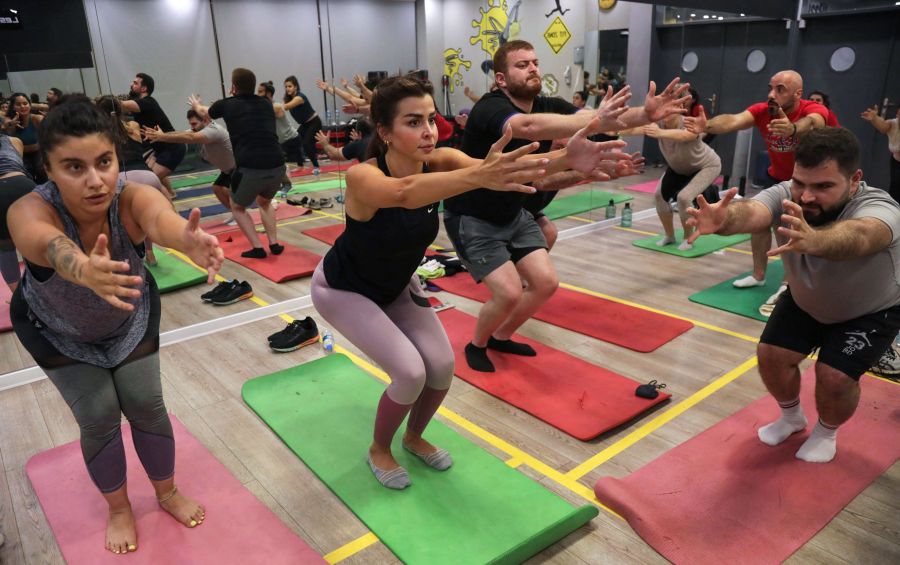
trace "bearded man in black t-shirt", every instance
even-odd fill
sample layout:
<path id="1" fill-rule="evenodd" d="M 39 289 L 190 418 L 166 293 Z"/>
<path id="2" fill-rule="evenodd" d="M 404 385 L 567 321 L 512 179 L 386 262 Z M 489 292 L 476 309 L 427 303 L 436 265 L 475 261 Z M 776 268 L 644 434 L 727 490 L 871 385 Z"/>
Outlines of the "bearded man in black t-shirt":
<path id="1" fill-rule="evenodd" d="M 510 340 L 511 335 L 550 298 L 558 286 L 557 275 L 547 252 L 547 242 L 532 213 L 522 208 L 526 195 L 477 189 L 445 200 L 445 226 L 459 256 L 475 280 L 488 286 L 493 296 L 481 309 L 473 338 L 465 350 L 467 362 L 474 370 L 492 372 L 494 368 L 486 353 L 487 348 L 506 353 L 532 356 L 536 354 L 530 346 Z M 471 109 L 461 149 L 471 157 L 484 158 L 507 126 L 512 128 L 514 138 L 505 149 L 510 151 L 538 140 L 541 144 L 539 152 L 549 151 L 552 139 L 571 136 L 598 117 L 599 123 L 596 133 L 623 129 L 656 121 L 670 114 L 684 111 L 680 104 L 690 96 L 682 97 L 689 85 L 679 85 L 677 78 L 657 97 L 653 82 L 643 107 L 625 108 L 624 104 L 631 95 L 628 86 L 615 94 L 609 91 L 597 110 L 580 110 L 562 99 L 540 96 L 541 76 L 533 46 L 525 41 L 515 40 L 502 45 L 494 55 L 495 89 L 483 96 Z M 610 142 L 610 149 L 622 146 L 623 142 Z M 627 160 L 629 156 L 619 153 L 619 159 Z"/>

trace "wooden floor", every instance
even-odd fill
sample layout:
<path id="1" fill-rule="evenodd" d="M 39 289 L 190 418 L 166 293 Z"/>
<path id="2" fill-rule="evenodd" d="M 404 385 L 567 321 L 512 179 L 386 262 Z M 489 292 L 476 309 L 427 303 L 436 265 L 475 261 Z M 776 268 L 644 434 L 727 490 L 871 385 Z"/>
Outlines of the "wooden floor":
<path id="1" fill-rule="evenodd" d="M 692 260 L 642 250 L 630 244 L 643 232 L 656 232 L 661 229 L 655 217 L 635 222 L 632 230 L 613 227 L 559 242 L 551 254 L 561 282 L 704 323 L 650 354 L 637 353 L 537 321 L 526 322 L 520 333 L 644 383 L 652 378 L 666 383 L 673 400 L 622 429 L 583 443 L 457 379 L 444 405 L 480 430 L 477 436 L 449 421 L 459 432 L 505 461 L 513 455 L 495 446 L 495 437 L 547 465 L 553 472 L 540 472 L 525 464 L 517 469 L 575 504 L 586 504 L 594 481 L 603 476 L 623 477 L 765 394 L 754 362 L 744 373 L 734 370 L 753 356 L 763 323 L 688 302 L 688 295 L 750 269 L 749 243 Z M 316 550 L 327 555 L 368 533 L 367 529 L 240 400 L 243 381 L 323 356 L 321 348 L 308 347 L 289 354 L 272 354 L 264 337 L 282 328 L 285 321 L 276 317 L 166 347 L 161 351 L 164 390 L 168 408 L 241 482 Z M 0 551 L 0 563 L 39 565 L 64 562 L 22 467 L 33 454 L 78 439 L 78 430 L 66 405 L 48 380 L 0 392 L 0 525 L 7 539 Z M 900 563 L 900 465 L 895 464 L 788 561 L 792 563 Z M 619 518 L 602 510 L 598 518 L 529 561 L 535 563 L 661 563 L 666 562 Z M 198 297 L 205 287 L 188 288 L 163 296 L 163 331 L 308 294 L 309 278 L 276 285 L 235 264 L 226 261 L 222 276 L 250 280 L 258 299 L 222 308 L 202 303 Z M 282 239 L 323 255 L 329 247 L 301 234 L 300 229 L 331 224 L 340 219 L 339 207 L 285 222 L 280 231 Z M 623 450 L 617 442 L 725 375 L 735 379 Z M 0 334 L 0 373 L 34 364 L 11 332 Z M 396 557 L 379 541 L 345 557 L 345 563 L 397 563 Z M 556 222 L 561 230 L 602 218 L 603 209 Z M 450 294 L 444 298 L 462 310 L 476 315 L 479 304 Z M 605 190 L 658 177 L 662 169 L 651 169 L 643 178 L 603 184 Z M 652 209 L 652 195 L 631 192 L 636 211 Z M 589 469 L 578 466 L 603 451 L 603 463 Z M 353 345 L 336 334 L 336 343 L 359 355 Z M 295 316 L 316 315 L 312 309 L 290 313 Z M 449 244 L 442 232 L 437 244 Z"/>

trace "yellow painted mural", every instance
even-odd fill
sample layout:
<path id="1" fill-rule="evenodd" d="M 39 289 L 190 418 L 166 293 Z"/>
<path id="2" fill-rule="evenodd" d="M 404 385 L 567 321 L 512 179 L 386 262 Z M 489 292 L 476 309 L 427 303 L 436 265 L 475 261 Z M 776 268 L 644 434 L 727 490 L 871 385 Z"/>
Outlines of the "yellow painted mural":
<path id="1" fill-rule="evenodd" d="M 501 36 L 507 28 L 508 18 L 507 10 L 508 6 L 506 0 L 487 0 L 487 10 L 479 8 L 481 18 L 472 20 L 471 25 L 477 30 L 474 35 L 469 38 L 471 45 L 481 44 L 481 49 L 492 57 L 501 44 Z"/>
<path id="2" fill-rule="evenodd" d="M 455 86 L 462 86 L 463 82 L 463 76 L 461 72 L 461 66 L 467 70 L 471 68 L 472 62 L 464 59 L 462 53 L 462 48 L 456 49 L 448 48 L 443 52 L 444 60 L 444 75 L 450 78 L 449 89 L 452 94 L 455 90 Z"/>

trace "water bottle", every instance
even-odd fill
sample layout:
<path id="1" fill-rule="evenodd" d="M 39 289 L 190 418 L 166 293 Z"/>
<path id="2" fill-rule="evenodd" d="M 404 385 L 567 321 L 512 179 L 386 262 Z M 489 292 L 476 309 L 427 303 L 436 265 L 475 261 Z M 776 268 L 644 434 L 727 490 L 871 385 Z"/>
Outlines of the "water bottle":
<path id="1" fill-rule="evenodd" d="M 632 210 L 629 203 L 625 203 L 621 218 L 621 227 L 632 227 Z"/>
<path id="2" fill-rule="evenodd" d="M 333 351 L 334 343 L 333 336 L 330 330 L 324 329 L 322 336 L 322 342 L 323 348 L 327 353 L 331 353 Z"/>
<path id="3" fill-rule="evenodd" d="M 605 218 L 608 219 L 614 218 L 616 214 L 616 208 L 614 200 L 610 199 L 608 204 L 605 210 Z"/>

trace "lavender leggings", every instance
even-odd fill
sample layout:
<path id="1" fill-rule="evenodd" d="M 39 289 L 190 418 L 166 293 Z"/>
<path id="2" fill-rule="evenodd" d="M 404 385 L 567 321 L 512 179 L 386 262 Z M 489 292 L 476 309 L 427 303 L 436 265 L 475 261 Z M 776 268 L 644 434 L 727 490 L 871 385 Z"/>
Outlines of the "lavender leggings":
<path id="1" fill-rule="evenodd" d="M 409 405 L 415 402 L 425 386 L 432 389 L 445 390 L 449 388 L 453 379 L 454 357 L 449 340 L 440 322 L 413 278 L 408 288 L 392 303 L 382 306 L 358 293 L 336 289 L 328 286 L 321 262 L 313 275 L 311 297 L 316 310 L 328 323 L 379 365 L 390 377 L 392 382 L 387 388 L 387 396 L 397 404 Z M 413 295 L 426 302 L 425 306 L 415 303 Z"/>

